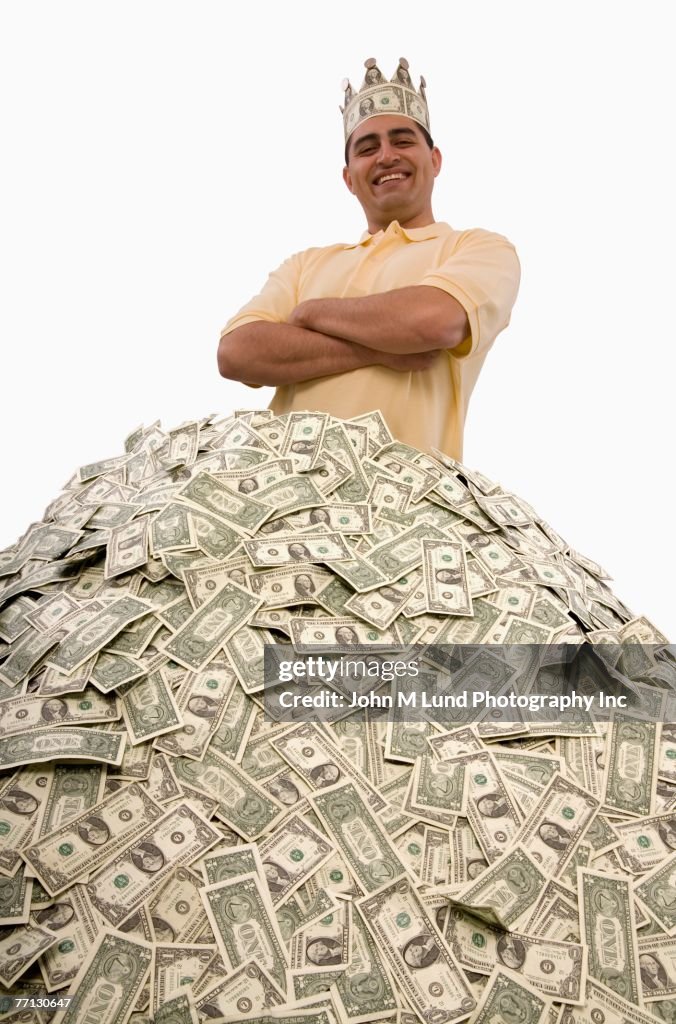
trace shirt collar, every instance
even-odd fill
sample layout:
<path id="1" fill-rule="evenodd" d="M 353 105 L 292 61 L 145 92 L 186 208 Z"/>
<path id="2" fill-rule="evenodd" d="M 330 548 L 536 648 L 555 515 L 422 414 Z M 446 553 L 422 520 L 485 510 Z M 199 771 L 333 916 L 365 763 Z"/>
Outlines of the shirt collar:
<path id="1" fill-rule="evenodd" d="M 362 235 L 358 243 L 344 245 L 344 249 L 352 249 L 378 241 L 385 235 L 392 235 L 399 234 L 409 241 L 413 242 L 427 240 L 438 237 L 446 231 L 450 230 L 449 225 L 444 222 L 434 222 L 421 228 L 404 228 L 395 220 L 388 225 L 387 229 L 379 231 L 372 235 L 366 230 Z"/>

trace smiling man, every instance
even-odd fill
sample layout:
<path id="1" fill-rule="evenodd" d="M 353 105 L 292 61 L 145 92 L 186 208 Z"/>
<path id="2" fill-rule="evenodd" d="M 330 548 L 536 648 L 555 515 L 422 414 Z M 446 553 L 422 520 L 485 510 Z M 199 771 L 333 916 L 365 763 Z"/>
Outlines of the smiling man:
<path id="1" fill-rule="evenodd" d="M 519 284 L 519 264 L 513 245 L 500 235 L 480 229 L 458 230 L 434 219 L 431 202 L 434 182 L 442 167 L 442 155 L 431 139 L 424 79 L 417 92 L 410 83 L 407 61 L 402 57 L 391 81 L 386 81 L 372 57 L 365 62 L 366 78 L 358 93 L 345 81 L 344 133 L 345 153 L 344 181 L 363 209 L 368 229 L 358 243 L 310 249 L 293 256 L 271 274 L 261 293 L 244 306 L 223 330 L 217 355 L 221 375 L 254 386 L 276 386 L 270 407 L 278 414 L 296 410 L 320 410 L 347 419 L 379 407 L 395 437 L 422 449 L 435 446 L 461 459 L 464 423 L 469 400 L 484 359 L 498 333 L 508 325 Z"/>

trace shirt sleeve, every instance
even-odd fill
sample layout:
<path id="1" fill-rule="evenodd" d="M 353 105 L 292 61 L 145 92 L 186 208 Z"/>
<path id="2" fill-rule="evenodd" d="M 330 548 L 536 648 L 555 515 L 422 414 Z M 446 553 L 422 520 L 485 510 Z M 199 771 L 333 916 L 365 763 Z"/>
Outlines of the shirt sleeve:
<path id="1" fill-rule="evenodd" d="M 503 236 L 476 228 L 462 235 L 452 253 L 441 265 L 425 275 L 419 284 L 440 288 L 455 298 L 466 310 L 471 335 L 448 353 L 452 357 L 461 358 L 488 350 L 497 336 L 510 322 L 511 311 L 517 296 L 520 279 L 520 265 L 514 246 Z"/>
<path id="2" fill-rule="evenodd" d="M 270 274 L 260 293 L 254 297 L 231 318 L 221 332 L 221 338 L 237 328 L 246 324 L 258 321 L 277 323 L 286 322 L 291 313 L 298 303 L 298 287 L 300 278 L 302 253 L 299 253 L 289 258 Z"/>

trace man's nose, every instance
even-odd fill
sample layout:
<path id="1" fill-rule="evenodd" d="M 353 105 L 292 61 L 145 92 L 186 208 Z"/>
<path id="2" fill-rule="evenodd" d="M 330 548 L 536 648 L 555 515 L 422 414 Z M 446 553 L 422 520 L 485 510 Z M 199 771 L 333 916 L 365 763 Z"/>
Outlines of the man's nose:
<path id="1" fill-rule="evenodd" d="M 378 163 L 388 165 L 399 160 L 400 156 L 397 150 L 388 141 L 382 141 L 378 157 Z"/>

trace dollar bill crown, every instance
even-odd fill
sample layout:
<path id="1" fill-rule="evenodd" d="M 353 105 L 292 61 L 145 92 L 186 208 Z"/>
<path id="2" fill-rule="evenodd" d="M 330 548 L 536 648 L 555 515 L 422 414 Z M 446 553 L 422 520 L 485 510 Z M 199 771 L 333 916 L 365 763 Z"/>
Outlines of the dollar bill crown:
<path id="1" fill-rule="evenodd" d="M 408 117 L 415 121 L 429 133 L 429 115 L 425 90 L 427 84 L 421 75 L 419 91 L 415 89 L 409 71 L 408 61 L 402 56 L 392 77 L 388 82 L 379 69 L 375 58 L 368 58 L 364 63 L 366 70 L 364 81 L 358 92 L 354 90 L 348 79 L 344 79 L 342 85 L 345 95 L 345 106 L 339 107 L 343 116 L 345 142 L 359 124 L 370 117 L 386 114 L 396 114 Z"/>

